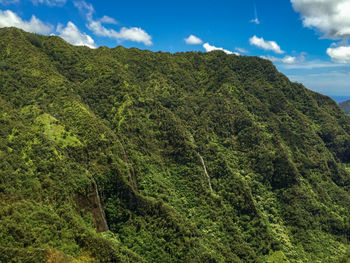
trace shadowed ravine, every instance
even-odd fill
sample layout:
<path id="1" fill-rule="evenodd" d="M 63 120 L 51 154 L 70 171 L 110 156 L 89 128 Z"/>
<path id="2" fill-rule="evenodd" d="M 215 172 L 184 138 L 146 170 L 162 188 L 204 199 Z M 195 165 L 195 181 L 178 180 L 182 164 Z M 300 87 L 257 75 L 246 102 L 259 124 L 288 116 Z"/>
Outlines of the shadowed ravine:
<path id="1" fill-rule="evenodd" d="M 97 206 L 98 207 L 99 215 L 95 221 L 96 221 L 96 226 L 97 232 L 102 232 L 107 231 L 109 230 L 105 214 L 104 209 L 101 203 L 100 196 L 98 191 L 98 187 L 96 182 L 93 177 L 91 179 L 93 183 L 94 195 L 94 199 Z"/>

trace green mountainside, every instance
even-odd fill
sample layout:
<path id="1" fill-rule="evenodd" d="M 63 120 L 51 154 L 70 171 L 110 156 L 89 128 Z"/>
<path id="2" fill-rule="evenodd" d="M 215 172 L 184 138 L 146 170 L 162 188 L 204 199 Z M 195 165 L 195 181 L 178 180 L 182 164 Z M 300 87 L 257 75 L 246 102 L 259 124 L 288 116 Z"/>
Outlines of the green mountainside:
<path id="1" fill-rule="evenodd" d="M 346 100 L 348 101 L 341 102 L 340 101 L 339 106 L 346 114 L 350 114 L 350 100 Z"/>
<path id="2" fill-rule="evenodd" d="M 58 37 L 30 34 L 14 28 L 3 28 L 0 34 L 0 262 L 350 262 L 350 120 L 330 98 L 308 90 L 298 83 L 292 83 L 268 61 L 260 58 L 228 55 L 220 51 L 207 53 L 193 52 L 172 54 L 119 47 L 92 49 L 72 46 Z"/>

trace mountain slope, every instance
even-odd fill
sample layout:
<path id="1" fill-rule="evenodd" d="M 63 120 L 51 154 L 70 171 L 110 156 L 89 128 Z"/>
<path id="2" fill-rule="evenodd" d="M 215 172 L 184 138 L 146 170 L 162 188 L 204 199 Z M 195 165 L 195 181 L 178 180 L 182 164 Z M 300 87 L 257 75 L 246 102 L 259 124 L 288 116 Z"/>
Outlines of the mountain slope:
<path id="1" fill-rule="evenodd" d="M 350 101 L 348 101 L 350 100 L 339 103 L 339 107 L 347 114 L 350 114 Z"/>
<path id="2" fill-rule="evenodd" d="M 103 47 L 95 50 L 71 46 L 58 37 L 31 34 L 12 28 L 0 29 L 0 155 L 2 159 L 0 182 L 0 262 L 28 258 L 33 262 L 58 259 L 62 261 L 131 262 L 285 262 L 283 258 L 292 262 L 341 262 L 349 256 L 350 218 L 350 165 L 350 120 L 331 99 L 306 89 L 300 84 L 292 83 L 268 61 L 254 57 L 240 57 L 219 52 L 201 53 L 155 53 L 120 47 L 110 49 Z"/>

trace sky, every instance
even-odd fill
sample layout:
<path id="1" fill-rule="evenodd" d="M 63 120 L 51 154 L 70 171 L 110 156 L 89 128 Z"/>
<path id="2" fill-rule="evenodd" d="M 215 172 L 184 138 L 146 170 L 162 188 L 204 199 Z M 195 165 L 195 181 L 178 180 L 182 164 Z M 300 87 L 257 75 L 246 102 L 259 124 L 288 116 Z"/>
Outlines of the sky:
<path id="1" fill-rule="evenodd" d="M 84 45 L 94 49 L 103 46 L 114 47 L 120 45 L 155 51 L 173 52 L 199 51 L 206 52 L 219 49 L 231 55 L 259 56 L 273 61 L 278 70 L 287 75 L 291 80 L 303 83 L 307 88 L 332 97 L 338 101 L 350 98 L 350 20 L 350 0 L 199 0 L 89 0 L 0 0 L 0 27 L 14 26 L 30 32 L 46 35 L 57 35 L 74 45 Z"/>

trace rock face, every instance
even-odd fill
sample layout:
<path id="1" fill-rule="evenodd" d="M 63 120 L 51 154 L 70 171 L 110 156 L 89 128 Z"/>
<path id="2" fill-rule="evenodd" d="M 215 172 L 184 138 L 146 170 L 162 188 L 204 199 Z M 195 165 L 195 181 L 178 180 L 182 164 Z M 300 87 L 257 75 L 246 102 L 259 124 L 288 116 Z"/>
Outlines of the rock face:
<path id="1" fill-rule="evenodd" d="M 350 120 L 330 98 L 308 90 L 300 84 L 291 82 L 268 61 L 255 57 L 228 55 L 222 52 L 156 53 L 120 47 L 91 49 L 71 46 L 58 37 L 30 34 L 14 28 L 0 29 L 0 262 L 22 261 L 39 262 L 58 257 L 69 261 L 106 262 L 285 262 L 345 262 L 349 256 L 350 222 Z"/>

